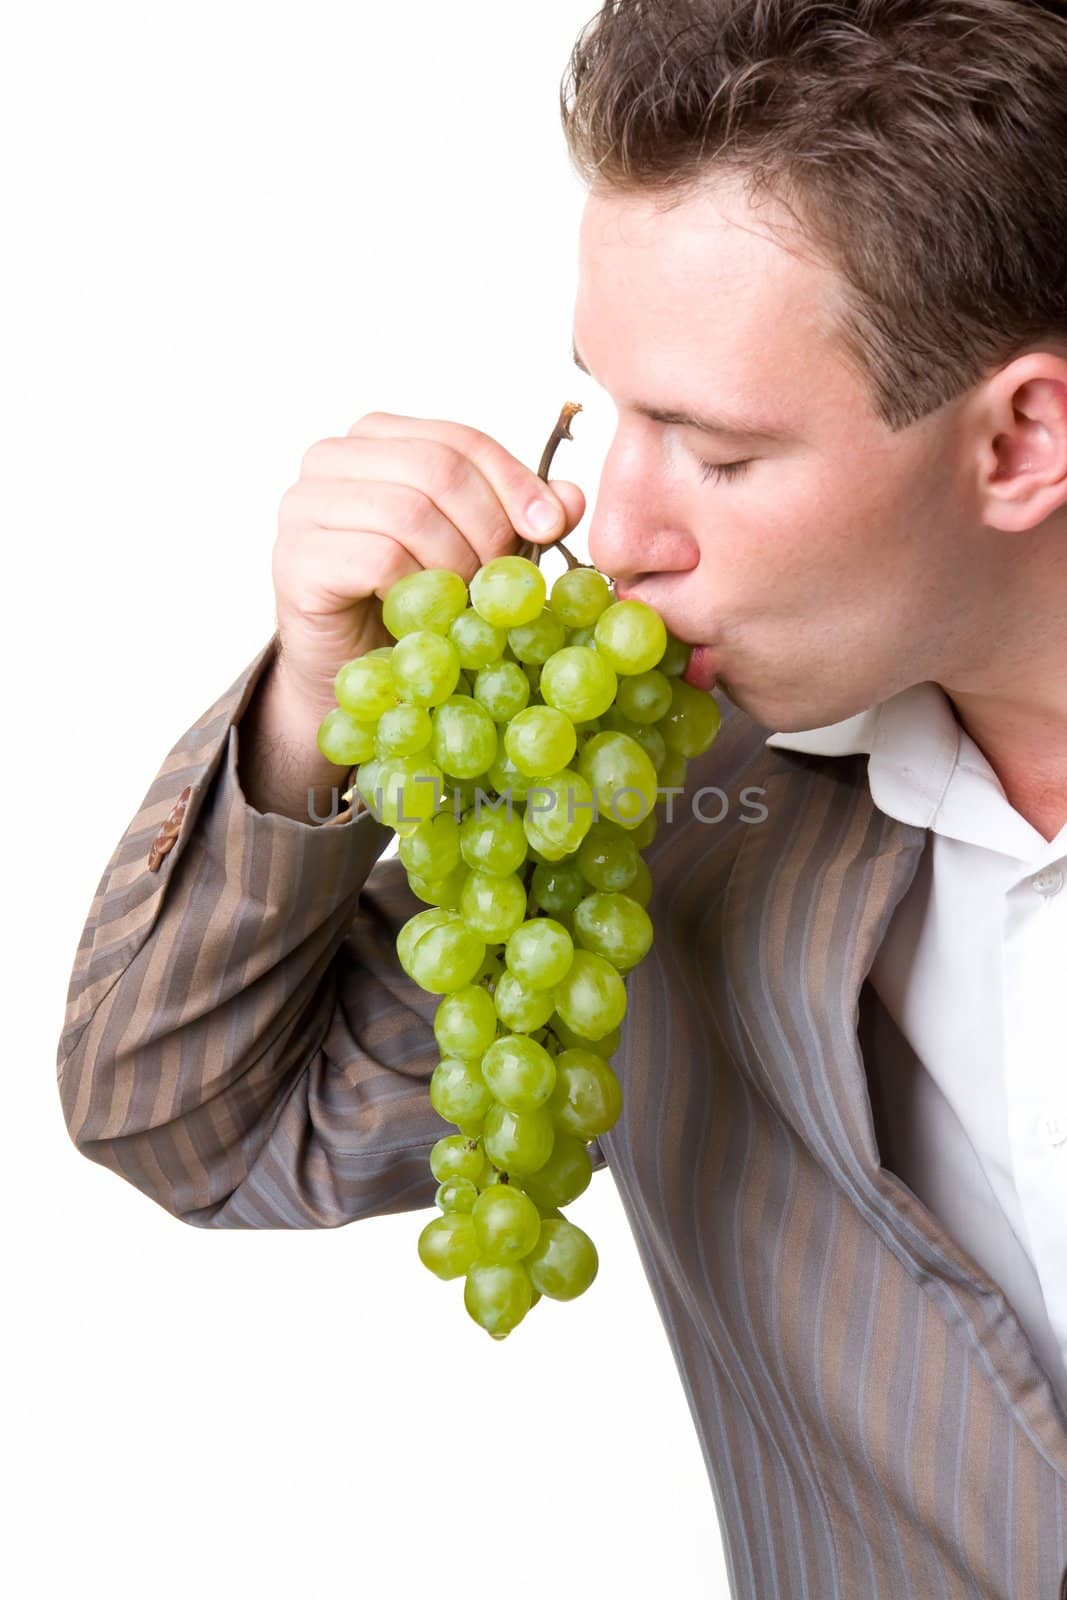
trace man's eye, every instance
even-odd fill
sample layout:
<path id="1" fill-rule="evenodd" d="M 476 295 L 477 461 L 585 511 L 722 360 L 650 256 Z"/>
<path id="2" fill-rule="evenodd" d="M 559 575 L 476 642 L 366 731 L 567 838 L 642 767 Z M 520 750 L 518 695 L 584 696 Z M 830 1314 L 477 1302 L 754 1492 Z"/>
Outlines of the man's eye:
<path id="1" fill-rule="evenodd" d="M 703 461 L 699 463 L 702 469 L 702 478 L 705 482 L 712 478 L 717 482 L 736 478 L 743 474 L 750 464 L 750 460 L 747 459 L 728 463 L 714 463 Z"/>

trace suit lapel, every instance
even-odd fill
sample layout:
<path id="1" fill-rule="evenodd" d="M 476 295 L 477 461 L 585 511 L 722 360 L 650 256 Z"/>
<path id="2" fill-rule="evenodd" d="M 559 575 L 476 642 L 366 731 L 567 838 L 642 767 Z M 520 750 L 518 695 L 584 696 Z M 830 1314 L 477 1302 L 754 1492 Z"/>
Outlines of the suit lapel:
<path id="1" fill-rule="evenodd" d="M 917 1281 L 929 1290 L 947 1321 L 976 1349 L 1032 1436 L 1062 1473 L 1067 1465 L 1067 1438 L 1051 1386 L 1018 1319 L 999 1288 L 905 1184 L 881 1163 L 859 1033 L 861 992 L 895 910 L 914 879 L 927 839 L 925 830 L 889 818 L 871 800 L 864 756 L 825 758 L 778 749 L 781 764 L 761 778 L 766 820 L 749 824 L 729 877 L 723 911 L 723 983 L 741 1068 Z"/>
<path id="2" fill-rule="evenodd" d="M 860 991 L 894 911 L 915 875 L 925 842 L 925 831 L 888 818 L 871 800 L 863 756 L 828 759 L 778 751 L 784 766 L 763 780 L 764 821 L 749 824 L 731 873 L 724 907 L 727 978 L 750 1077 L 811 1150 L 818 1163 L 847 1185 L 878 1170 L 879 1156 L 857 1028 Z"/>

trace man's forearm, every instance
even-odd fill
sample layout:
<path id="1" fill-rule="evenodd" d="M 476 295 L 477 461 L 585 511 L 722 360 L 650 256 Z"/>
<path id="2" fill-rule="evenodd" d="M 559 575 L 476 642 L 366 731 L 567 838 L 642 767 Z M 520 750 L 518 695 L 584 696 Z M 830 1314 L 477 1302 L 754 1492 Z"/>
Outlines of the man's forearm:
<path id="1" fill-rule="evenodd" d="M 242 791 L 249 804 L 259 812 L 280 814 L 305 823 L 324 822 L 344 805 L 339 796 L 347 787 L 349 769 L 331 764 L 321 755 L 316 742 L 317 728 L 333 702 L 317 707 L 295 693 L 282 676 L 276 659 L 264 674 L 238 725 L 238 773 Z"/>

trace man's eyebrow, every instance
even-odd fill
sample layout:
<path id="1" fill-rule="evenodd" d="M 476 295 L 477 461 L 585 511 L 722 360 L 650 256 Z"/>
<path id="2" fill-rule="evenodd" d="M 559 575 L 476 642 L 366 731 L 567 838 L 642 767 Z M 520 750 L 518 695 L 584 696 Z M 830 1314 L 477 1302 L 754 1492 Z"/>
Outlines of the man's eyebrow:
<path id="1" fill-rule="evenodd" d="M 685 410 L 666 410 L 638 403 L 630 409 L 657 422 L 691 428 L 710 435 L 729 436 L 772 442 L 784 442 L 792 436 L 783 430 L 748 421 L 744 418 L 702 414 Z M 578 369 L 587 375 L 592 375 L 572 341 L 572 358 Z"/>

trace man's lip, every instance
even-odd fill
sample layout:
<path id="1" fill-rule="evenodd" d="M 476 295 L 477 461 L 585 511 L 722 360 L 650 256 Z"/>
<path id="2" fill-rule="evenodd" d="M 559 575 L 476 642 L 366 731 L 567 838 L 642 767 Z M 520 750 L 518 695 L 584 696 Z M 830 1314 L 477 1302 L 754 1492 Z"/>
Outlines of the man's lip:
<path id="1" fill-rule="evenodd" d="M 709 647 L 705 645 L 697 645 L 693 647 L 688 665 L 684 674 L 684 680 L 693 687 L 704 692 L 711 692 L 716 682 L 716 670 Z"/>

